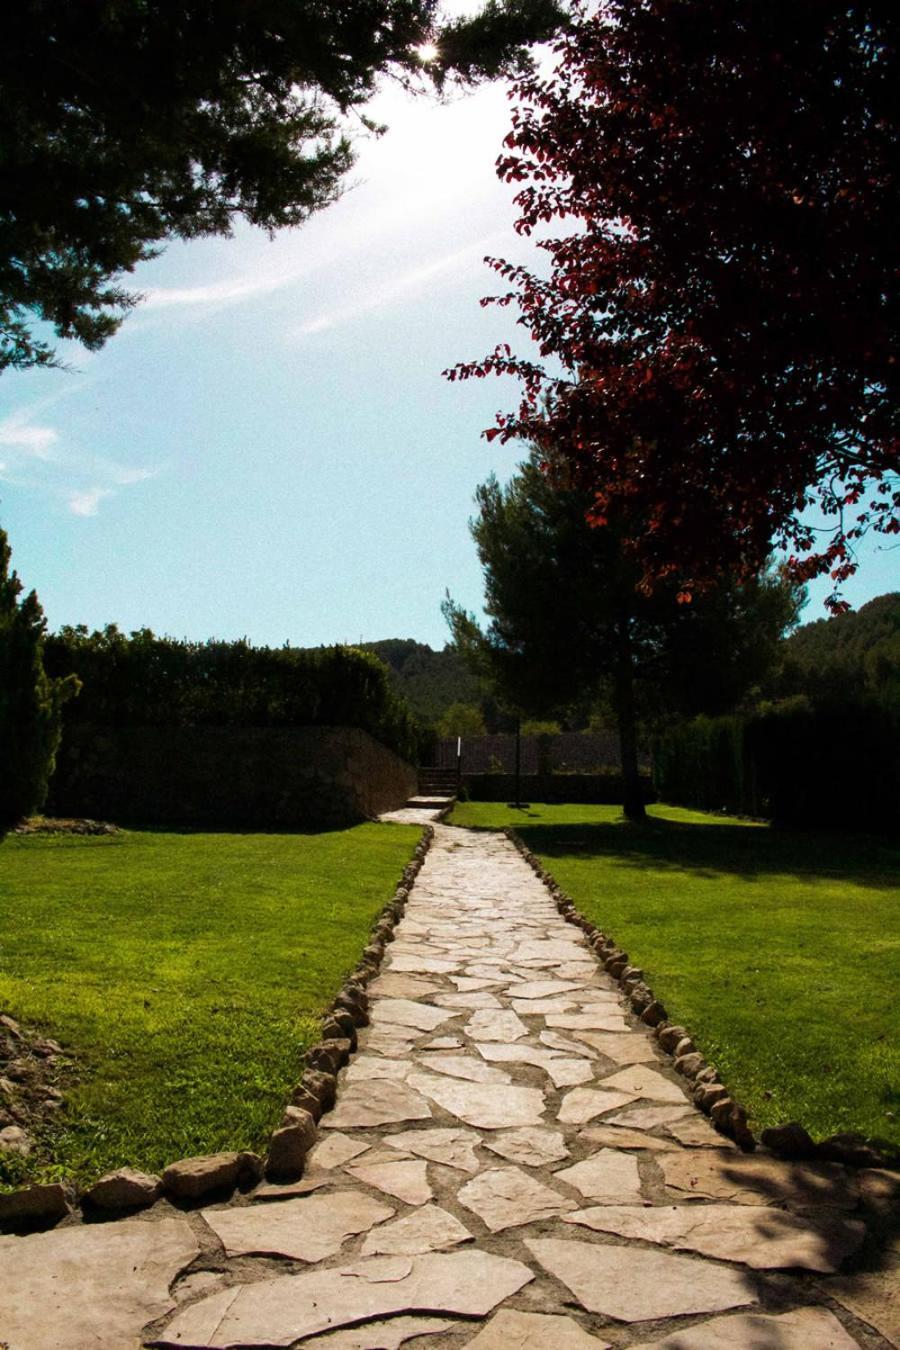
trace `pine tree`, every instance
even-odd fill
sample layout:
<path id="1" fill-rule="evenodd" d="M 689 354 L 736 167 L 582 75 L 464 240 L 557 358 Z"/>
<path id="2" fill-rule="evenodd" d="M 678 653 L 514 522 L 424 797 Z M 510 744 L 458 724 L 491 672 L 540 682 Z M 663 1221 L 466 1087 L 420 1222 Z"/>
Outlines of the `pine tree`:
<path id="1" fill-rule="evenodd" d="M 73 677 L 53 681 L 46 675 L 42 658 L 42 639 L 46 625 L 42 609 L 34 590 L 20 600 L 23 587 L 15 571 L 10 571 L 11 550 L 5 532 L 0 528 L 0 830 L 39 810 L 45 801 L 61 733 L 61 707 L 66 698 L 76 693 L 80 683 Z"/>

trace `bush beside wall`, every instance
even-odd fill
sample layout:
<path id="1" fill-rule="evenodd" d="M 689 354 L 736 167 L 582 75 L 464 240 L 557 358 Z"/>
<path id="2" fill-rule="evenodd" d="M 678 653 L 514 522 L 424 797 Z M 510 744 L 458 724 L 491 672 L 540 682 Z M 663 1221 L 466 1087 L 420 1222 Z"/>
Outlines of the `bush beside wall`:
<path id="1" fill-rule="evenodd" d="M 407 762 L 360 729 L 343 727 L 75 727 L 69 729 L 59 754 L 47 811 L 58 816 L 87 816 L 126 824 L 205 828 L 276 829 L 337 828 L 400 806 L 416 789 L 416 772 Z"/>
<path id="2" fill-rule="evenodd" d="M 803 696 L 746 717 L 700 718 L 667 732 L 655 749 L 654 782 L 661 799 L 682 805 L 766 817 L 778 826 L 844 828 L 895 832 L 900 826 L 900 728 L 893 714 L 873 703 L 844 702 L 815 707 Z"/>

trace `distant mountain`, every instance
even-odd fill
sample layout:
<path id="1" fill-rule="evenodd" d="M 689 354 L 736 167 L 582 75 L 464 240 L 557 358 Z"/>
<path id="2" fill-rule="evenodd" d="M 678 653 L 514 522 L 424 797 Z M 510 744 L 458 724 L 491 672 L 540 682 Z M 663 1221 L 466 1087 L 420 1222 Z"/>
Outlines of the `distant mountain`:
<path id="1" fill-rule="evenodd" d="M 873 698 L 900 711 L 900 591 L 878 596 L 854 611 L 826 619 L 820 619 L 800 627 L 783 644 L 782 693 L 806 693 L 814 700 Z"/>
<path id="2" fill-rule="evenodd" d="M 390 669 L 395 686 L 407 701 L 417 719 L 424 724 L 432 724 L 452 703 L 470 703 L 482 706 L 483 698 L 477 679 L 471 674 L 456 649 L 449 644 L 439 651 L 410 639 L 396 638 L 360 644 L 361 648 L 378 656 Z"/>

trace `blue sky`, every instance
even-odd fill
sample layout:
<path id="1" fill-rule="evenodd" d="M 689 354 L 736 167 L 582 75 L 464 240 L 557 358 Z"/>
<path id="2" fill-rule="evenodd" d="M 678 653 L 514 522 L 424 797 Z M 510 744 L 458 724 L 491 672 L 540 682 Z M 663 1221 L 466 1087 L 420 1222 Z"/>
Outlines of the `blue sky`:
<path id="1" fill-rule="evenodd" d="M 178 637 L 247 637 L 254 643 L 303 645 L 407 635 L 440 647 L 448 637 L 438 607 L 446 589 L 470 609 L 479 609 L 482 577 L 467 528 L 475 487 L 492 471 L 508 477 L 522 452 L 479 437 L 498 409 L 514 406 L 513 381 L 445 382 L 440 371 L 459 360 L 482 356 L 500 340 L 528 346 L 510 311 L 479 308 L 478 299 L 495 288 L 483 254 L 529 259 L 529 245 L 514 234 L 512 191 L 497 182 L 493 166 L 510 118 L 505 89 L 493 86 L 442 105 L 389 88 L 374 110 L 391 128 L 381 140 L 364 140 L 347 195 L 302 228 L 274 239 L 243 228 L 233 238 L 174 245 L 133 277 L 146 300 L 100 353 L 65 352 L 75 370 L 6 374 L 0 382 L 0 522 L 9 534 L 15 565 L 26 587 L 37 589 L 52 629 L 65 623 L 149 628 Z M 897 556 L 865 546 L 862 573 L 846 590 L 854 605 L 897 585 Z M 819 617 L 827 585 L 819 582 L 803 618 Z"/>

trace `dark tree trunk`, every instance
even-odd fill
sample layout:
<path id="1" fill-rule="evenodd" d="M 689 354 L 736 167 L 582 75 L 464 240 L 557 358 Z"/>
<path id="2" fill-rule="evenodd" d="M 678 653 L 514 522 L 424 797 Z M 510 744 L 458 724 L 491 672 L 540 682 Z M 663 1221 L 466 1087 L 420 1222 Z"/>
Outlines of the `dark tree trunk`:
<path id="1" fill-rule="evenodd" d="M 618 726 L 623 784 L 623 810 L 627 819 L 633 821 L 643 821 L 646 817 L 643 792 L 638 766 L 637 737 L 634 692 L 634 671 L 630 632 L 630 621 L 628 615 L 622 615 L 617 628 L 617 657 L 615 673 L 615 704 Z"/>

